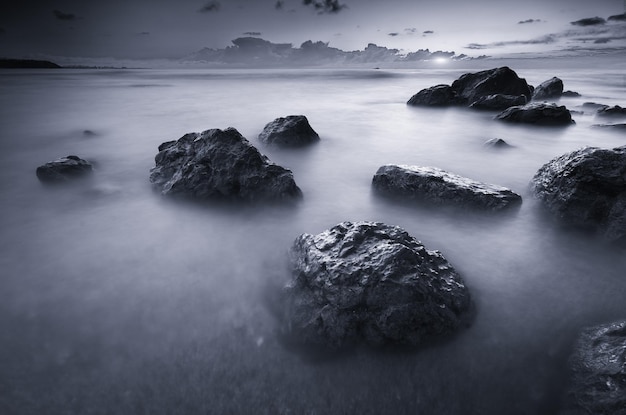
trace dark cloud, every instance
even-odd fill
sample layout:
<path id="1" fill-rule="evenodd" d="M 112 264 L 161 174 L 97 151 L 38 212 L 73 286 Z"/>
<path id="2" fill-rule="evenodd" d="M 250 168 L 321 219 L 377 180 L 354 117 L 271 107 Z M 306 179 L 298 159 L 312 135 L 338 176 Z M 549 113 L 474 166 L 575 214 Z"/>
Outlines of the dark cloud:
<path id="1" fill-rule="evenodd" d="M 626 13 L 622 13 L 624 14 L 617 15 L 613 15 L 608 18 L 609 21 L 626 21 Z"/>
<path id="2" fill-rule="evenodd" d="M 53 10 L 52 12 L 56 19 L 64 21 L 72 21 L 76 19 L 76 15 L 72 13 L 66 13 L 59 10 Z"/>
<path id="3" fill-rule="evenodd" d="M 435 32 L 431 30 L 427 30 L 422 33 L 424 34 L 432 34 Z"/>
<path id="4" fill-rule="evenodd" d="M 404 31 L 407 34 L 412 35 L 416 33 L 417 31 L 417 29 L 415 28 L 405 28 Z"/>
<path id="5" fill-rule="evenodd" d="M 592 43 L 597 44 L 605 44 L 610 42 L 612 40 L 609 38 L 599 38 L 601 39 L 597 39 Z"/>
<path id="6" fill-rule="evenodd" d="M 327 13 L 337 13 L 347 7 L 345 4 L 339 3 L 339 0 L 303 0 L 303 4 L 307 6 L 313 6 L 320 14 Z"/>
<path id="7" fill-rule="evenodd" d="M 602 25 L 606 23 L 606 20 L 600 17 L 593 17 L 591 18 L 586 18 L 582 19 L 572 22 L 570 22 L 570 24 L 578 26 L 587 26 L 598 25 Z"/>
<path id="8" fill-rule="evenodd" d="M 522 24 L 537 23 L 542 22 L 542 20 L 538 19 L 526 19 L 528 20 L 519 21 L 518 24 Z"/>
<path id="9" fill-rule="evenodd" d="M 275 9 L 280 10 L 284 7 L 284 1 L 282 0 L 277 0 L 275 4 Z"/>
<path id="10" fill-rule="evenodd" d="M 249 36 L 260 36 L 263 34 L 260 32 L 245 32 L 242 34 Z"/>
<path id="11" fill-rule="evenodd" d="M 466 46 L 467 49 L 471 49 L 476 50 L 484 49 L 501 47 L 515 45 L 529 45 L 546 44 L 550 44 L 555 43 L 558 37 L 553 34 L 549 34 L 538 38 L 527 40 L 505 41 L 498 42 L 494 42 L 486 44 L 472 43 Z"/>
<path id="12" fill-rule="evenodd" d="M 221 6 L 220 2 L 215 0 L 207 3 L 200 9 L 199 8 L 198 12 L 203 13 L 216 12 L 220 10 Z"/>
<path id="13" fill-rule="evenodd" d="M 400 34 L 396 32 L 392 32 L 387 34 L 389 35 L 387 36 L 395 37 L 399 35 Z"/>
<path id="14" fill-rule="evenodd" d="M 139 32 L 138 34 L 144 36 L 150 35 L 150 32 L 144 31 L 143 32 Z"/>

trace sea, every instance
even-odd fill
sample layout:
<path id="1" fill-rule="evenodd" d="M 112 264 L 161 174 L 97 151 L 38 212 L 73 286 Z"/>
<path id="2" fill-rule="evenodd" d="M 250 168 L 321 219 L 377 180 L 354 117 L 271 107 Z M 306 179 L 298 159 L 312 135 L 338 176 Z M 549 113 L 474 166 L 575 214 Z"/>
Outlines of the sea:
<path id="1" fill-rule="evenodd" d="M 469 68 L 459 64 L 424 68 L 208 69 L 75 69 L 0 70 L 0 414 L 557 414 L 567 399 L 569 379 L 568 359 L 581 328 L 626 318 L 626 257 L 624 250 L 608 245 L 595 235 L 573 229 L 554 220 L 528 190 L 534 172 L 553 158 L 585 146 L 609 148 L 626 145 L 623 130 L 594 127 L 621 120 L 601 118 L 583 102 L 626 106 L 626 77 L 623 67 L 555 61 L 550 64 L 483 61 Z M 412 350 L 379 350 L 361 346 L 340 355 L 322 356 L 290 346 L 281 335 L 274 298 L 289 277 L 286 262 L 288 249 L 300 233 L 316 234 L 344 221 L 365 220 L 400 226 L 431 250 L 439 250 L 465 280 L 476 310 L 472 322 L 447 340 Z M 227 206 L 172 200 L 153 190 L 148 178 L 159 145 L 193 132 L 234 127 L 273 162 L 292 170 L 304 199 L 290 206 Z M 422 88 L 455 80 L 460 74 L 507 64 L 534 86 L 556 75 L 581 97 L 562 97 L 557 102 L 571 109 L 576 123 L 565 128 L 507 124 L 493 119 L 495 113 L 461 108 L 415 108 L 405 102 Z M 523 196 L 522 206 L 505 214 L 399 203 L 378 197 L 370 185 L 377 168 L 386 164 L 433 166 L 476 180 L 508 187 Z M 313 146 L 289 150 L 264 146 L 256 137 L 274 118 L 304 114 L 322 139 Z M 35 176 L 37 166 L 66 155 L 76 155 L 93 163 L 95 172 L 88 179 L 46 187 Z M 493 149 L 483 144 L 494 137 L 504 139 L 511 147 Z"/>

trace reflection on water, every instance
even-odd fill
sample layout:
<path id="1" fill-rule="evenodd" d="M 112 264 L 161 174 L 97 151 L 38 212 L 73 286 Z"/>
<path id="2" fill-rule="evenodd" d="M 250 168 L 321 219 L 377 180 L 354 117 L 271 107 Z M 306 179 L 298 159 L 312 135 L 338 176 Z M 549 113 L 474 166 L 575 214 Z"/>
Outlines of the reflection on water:
<path id="1" fill-rule="evenodd" d="M 591 129 L 596 117 L 589 113 L 575 115 L 577 125 L 566 128 L 533 128 L 494 122 L 490 113 L 458 109 L 418 109 L 405 106 L 406 99 L 423 87 L 453 81 L 463 70 L 419 71 L 91 71 L 0 72 L 0 226 L 0 328 L 1 343 L 0 406 L 8 413 L 438 413 L 442 414 L 550 413 L 558 406 L 566 372 L 563 366 L 574 335 L 584 325 L 625 317 L 624 253 L 602 245 L 592 237 L 554 225 L 528 193 L 527 186 L 536 169 L 553 157 L 585 145 L 612 147 L 625 144 L 619 132 Z M 284 253 L 301 232 L 317 233 L 345 220 L 375 220 L 401 226 L 431 249 L 440 249 L 466 280 L 478 309 L 475 323 L 449 342 L 414 353 L 396 354 L 363 350 L 326 362 L 312 362 L 282 346 L 275 335 L 276 323 L 263 299 L 268 286 L 284 278 Z M 277 163 L 292 169 L 305 199 L 294 208 L 210 207 L 165 200 L 151 190 L 147 179 L 159 144 L 189 132 L 233 126 Z M 525 197 L 520 210 L 508 215 L 494 215 L 390 203 L 371 193 L 371 178 L 379 166 L 391 163 L 435 166 L 482 181 L 507 186 Z M 555 75 L 584 96 L 560 100 L 575 109 L 587 100 L 620 105 L 620 74 L 567 70 L 519 71 L 534 85 Z M 255 138 L 268 121 L 291 114 L 305 114 L 322 141 L 308 149 L 286 150 L 262 147 Z M 60 188 L 43 187 L 33 173 L 38 164 L 73 153 L 94 162 L 96 170 L 92 178 Z M 515 147 L 504 151 L 487 150 L 482 143 L 497 136 Z"/>

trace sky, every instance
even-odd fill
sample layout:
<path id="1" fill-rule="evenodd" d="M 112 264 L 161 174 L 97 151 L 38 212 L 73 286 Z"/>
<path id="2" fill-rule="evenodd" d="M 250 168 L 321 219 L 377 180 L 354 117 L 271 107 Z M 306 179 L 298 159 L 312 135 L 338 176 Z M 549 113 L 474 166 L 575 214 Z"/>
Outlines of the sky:
<path id="1" fill-rule="evenodd" d="M 371 43 L 407 51 L 422 49 L 453 51 L 470 55 L 520 53 L 558 49 L 583 50 L 600 48 L 618 50 L 626 48 L 626 21 L 592 25 L 571 25 L 573 21 L 597 16 L 605 18 L 626 12 L 626 0 L 353 0 L 27 0 L 2 2 L 0 9 L 0 56 L 18 58 L 48 56 L 102 57 L 139 59 L 152 58 L 179 58 L 206 47 L 223 48 L 232 44 L 231 40 L 244 36 L 255 36 L 277 43 L 291 43 L 296 47 L 306 40 L 329 42 L 330 46 L 346 50 L 361 50 Z"/>

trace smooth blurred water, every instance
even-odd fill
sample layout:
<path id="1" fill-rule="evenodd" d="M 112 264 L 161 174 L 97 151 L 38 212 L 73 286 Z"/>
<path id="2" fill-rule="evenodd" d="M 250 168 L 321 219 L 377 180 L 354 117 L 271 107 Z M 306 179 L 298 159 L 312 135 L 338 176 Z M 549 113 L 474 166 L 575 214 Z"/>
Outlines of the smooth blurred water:
<path id="1" fill-rule="evenodd" d="M 345 413 L 520 414 L 556 412 L 567 377 L 566 361 L 575 333 L 587 325 L 626 317 L 626 256 L 589 235 L 569 231 L 548 218 L 528 193 L 527 185 L 538 168 L 553 157 L 586 145 L 615 148 L 626 143 L 622 132 L 593 128 L 592 124 L 608 122 L 589 113 L 575 114 L 576 125 L 562 129 L 512 125 L 492 121 L 493 113 L 456 108 L 440 109 L 409 108 L 404 104 L 417 90 L 440 83 L 450 83 L 467 69 L 431 70 L 48 70 L 0 72 L 0 340 L 0 413 L 184 413 Z M 284 254 L 301 232 L 318 233 L 344 220 L 375 220 L 401 226 L 431 249 L 439 249 L 464 277 L 478 308 L 474 324 L 443 344 L 404 354 L 363 350 L 327 361 L 313 361 L 279 343 L 276 322 L 266 301 L 275 279 L 284 274 Z M 294 208 L 232 208 L 201 206 L 166 200 L 153 192 L 147 179 L 159 144 L 193 131 L 234 126 L 273 161 L 292 170 L 305 198 Z M 390 163 L 434 166 L 479 180 L 510 187 L 525 198 L 519 211 L 503 215 L 401 205 L 379 199 L 371 193 L 371 179 L 378 166 Z M 535 85 L 555 75 L 563 78 L 566 88 L 582 93 L 580 98 L 561 98 L 560 103 L 575 111 L 585 101 L 625 105 L 624 73 L 608 69 L 521 69 L 517 73 Z M 311 148 L 288 150 L 263 147 L 255 138 L 267 122 L 290 114 L 305 114 L 322 140 Z M 39 164 L 73 153 L 95 163 L 95 174 L 88 180 L 53 188 L 40 185 L 34 173 Z M 497 136 L 515 147 L 496 151 L 482 143 Z"/>

